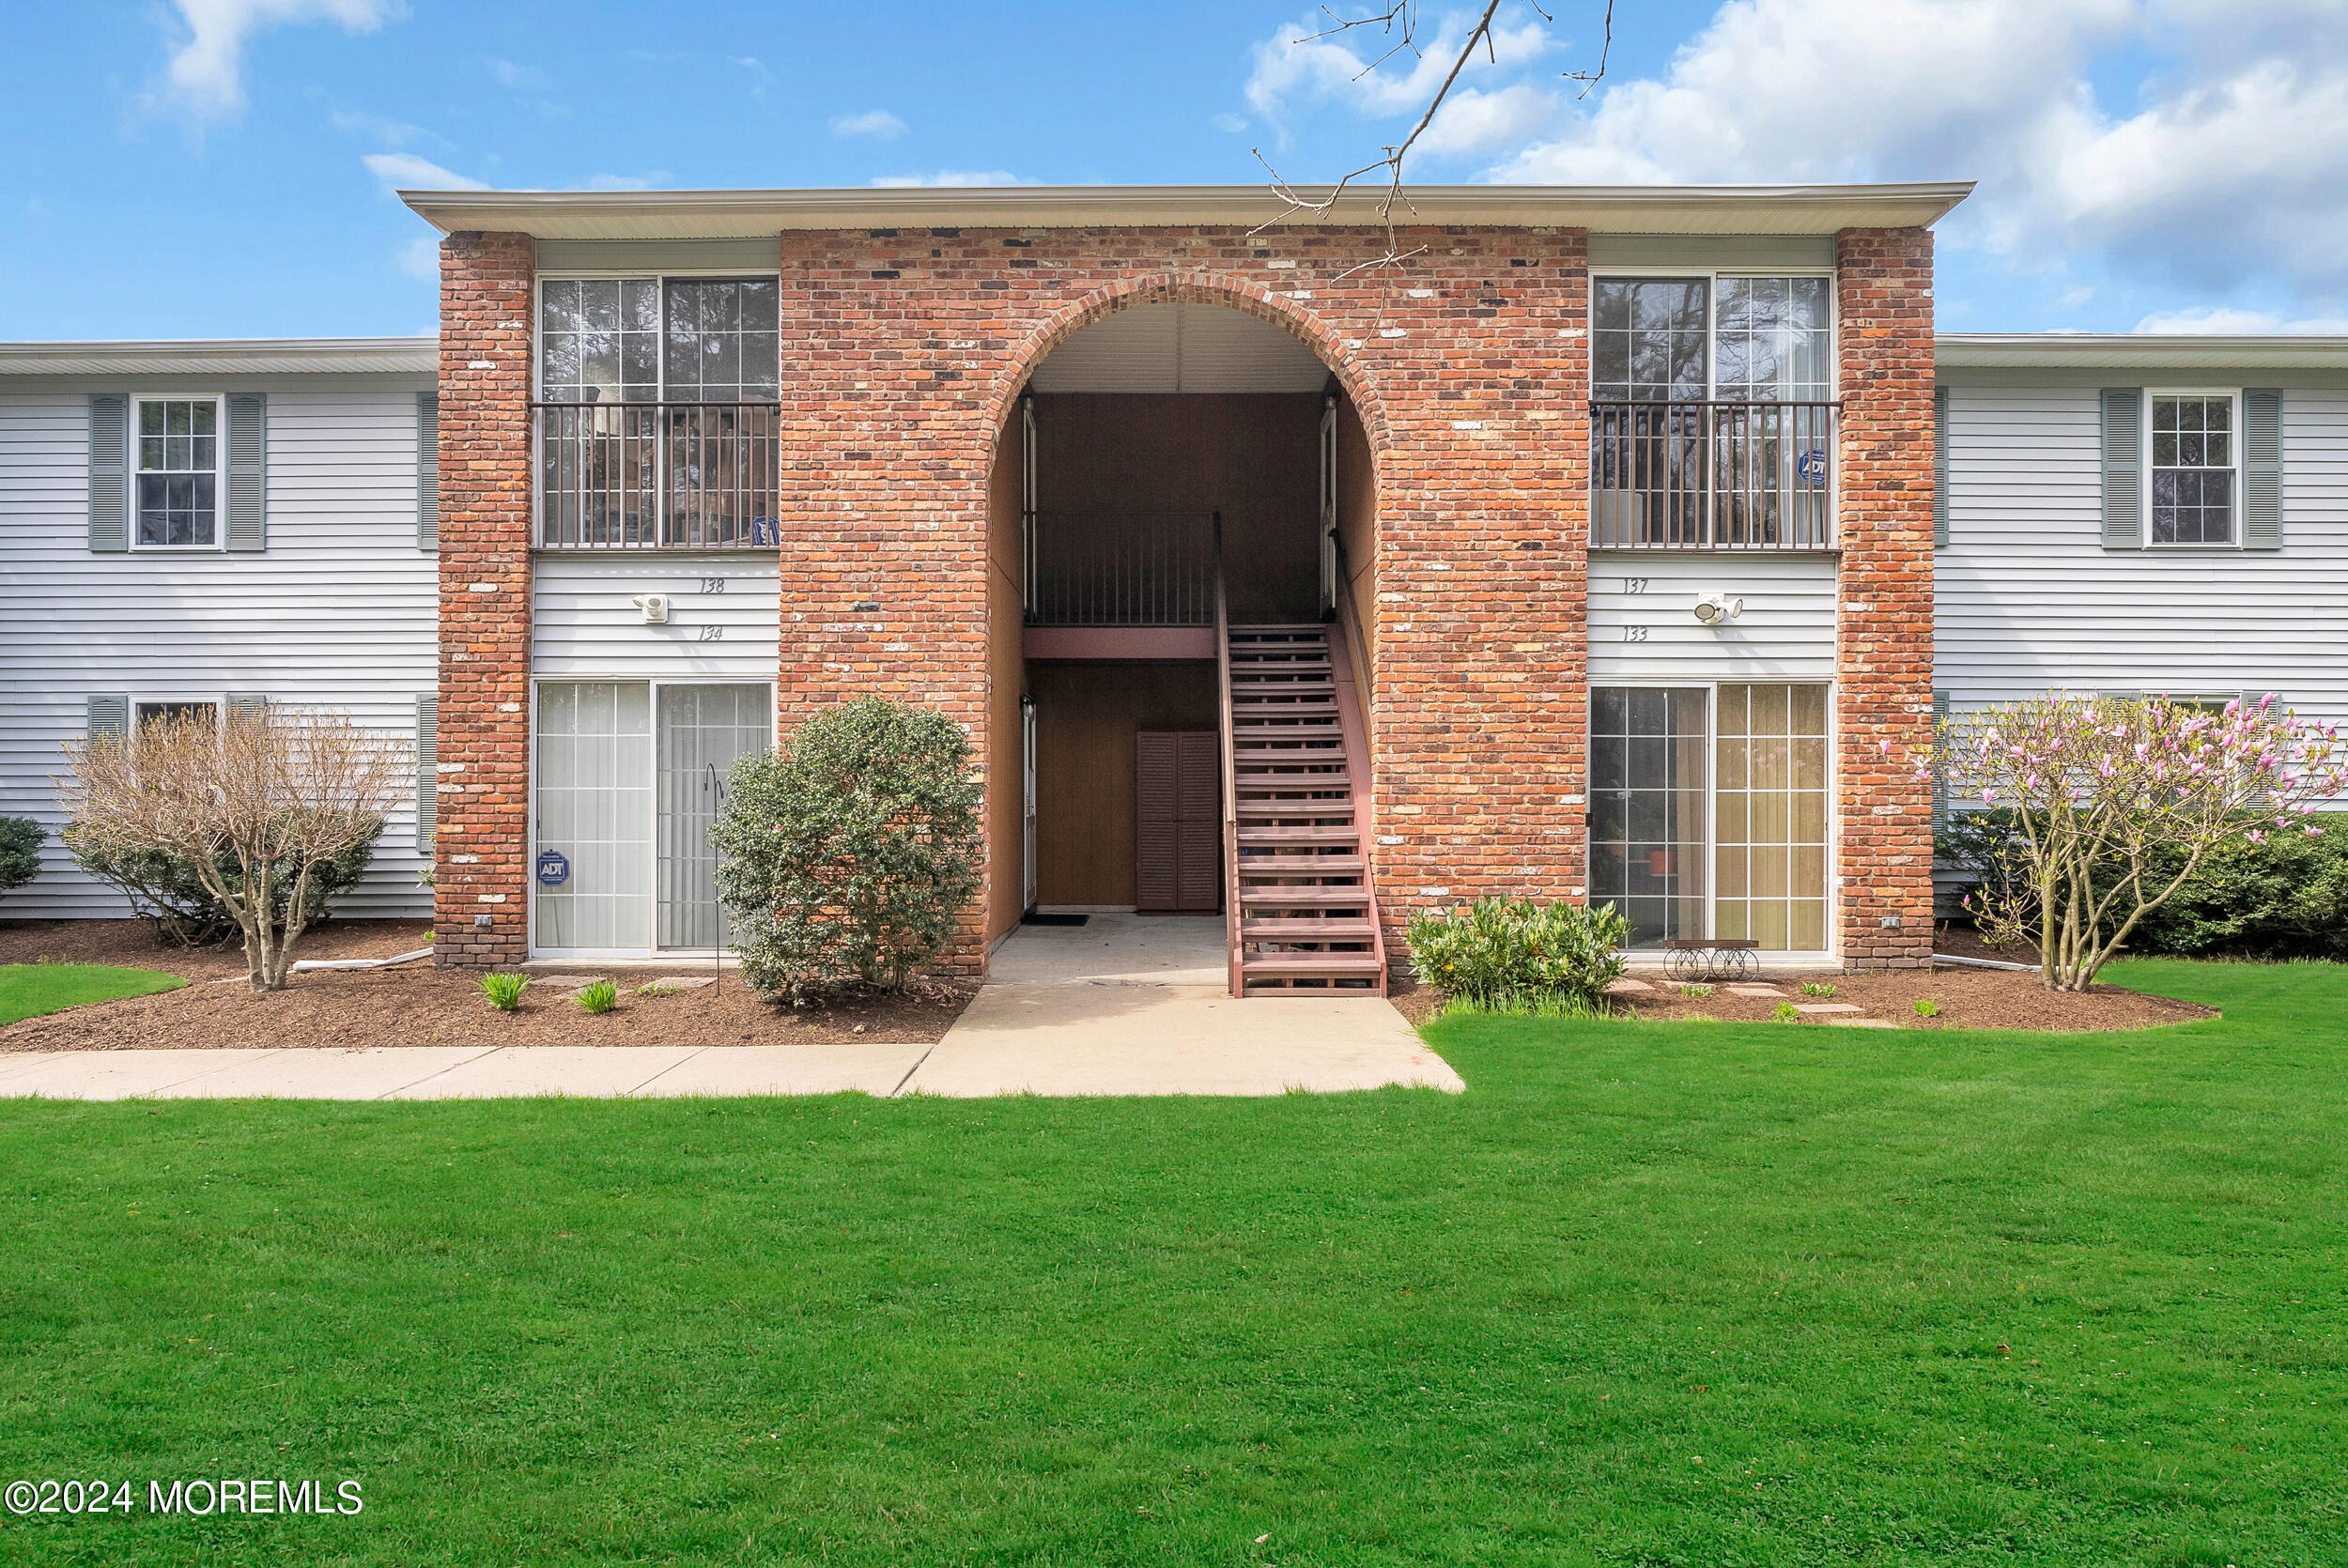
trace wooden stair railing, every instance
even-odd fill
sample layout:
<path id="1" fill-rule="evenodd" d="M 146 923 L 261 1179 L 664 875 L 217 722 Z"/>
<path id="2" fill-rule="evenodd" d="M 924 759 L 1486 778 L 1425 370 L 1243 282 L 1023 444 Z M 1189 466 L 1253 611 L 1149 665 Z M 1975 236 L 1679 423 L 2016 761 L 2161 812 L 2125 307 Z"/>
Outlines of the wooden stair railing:
<path id="1" fill-rule="evenodd" d="M 1231 937 L 1232 992 L 1244 996 L 1386 993 L 1385 958 L 1370 876 L 1368 747 L 1350 658 L 1324 623 L 1232 626 L 1218 575 L 1217 622 L 1228 842 L 1227 929 Z"/>
<path id="2" fill-rule="evenodd" d="M 1232 711 L 1232 691 L 1227 596 L 1222 567 L 1220 513 L 1215 517 L 1213 605 L 1218 667 L 1218 699 L 1223 807 L 1223 856 L 1226 868 L 1225 906 L 1227 931 L 1228 986 L 1233 997 L 1245 994 L 1242 972 L 1241 905 L 1237 874 L 1238 838 Z"/>

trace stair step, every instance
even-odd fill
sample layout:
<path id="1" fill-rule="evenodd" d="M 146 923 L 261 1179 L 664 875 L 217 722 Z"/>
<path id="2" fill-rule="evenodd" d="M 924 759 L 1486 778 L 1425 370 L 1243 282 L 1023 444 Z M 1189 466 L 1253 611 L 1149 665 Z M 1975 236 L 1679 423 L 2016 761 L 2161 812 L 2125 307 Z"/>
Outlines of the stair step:
<path id="1" fill-rule="evenodd" d="M 1328 818 L 1342 818 L 1347 820 L 1342 825 L 1351 828 L 1354 810 L 1349 799 L 1318 802 L 1243 800 L 1237 803 L 1237 812 L 1244 828 L 1252 822 L 1274 820 L 1300 820 Z"/>
<path id="2" fill-rule="evenodd" d="M 1234 676 L 1272 673 L 1319 673 L 1330 671 L 1331 664 L 1325 656 L 1308 655 L 1302 650 L 1293 654 L 1284 651 L 1264 651 L 1243 654 L 1235 651 L 1232 662 Z"/>
<path id="3" fill-rule="evenodd" d="M 1342 765 L 1346 758 L 1341 746 L 1308 748 L 1303 746 L 1287 748 L 1244 749 L 1234 746 L 1233 762 L 1242 765 L 1283 765 L 1293 768 L 1320 765 Z"/>
<path id="4" fill-rule="evenodd" d="M 1350 825 L 1303 826 L 1257 826 L 1242 824 L 1238 831 L 1238 841 L 1244 847 L 1261 847 L 1286 845 L 1321 845 L 1358 847 L 1358 830 Z"/>
<path id="5" fill-rule="evenodd" d="M 1236 724 L 1261 718 L 1319 717 L 1337 718 L 1340 713 L 1338 705 L 1331 700 L 1301 699 L 1290 701 L 1234 701 L 1231 711 Z"/>
<path id="6" fill-rule="evenodd" d="M 1238 872 L 1243 882 L 1270 877 L 1283 878 L 1347 876 L 1359 877 L 1363 872 L 1363 860 L 1358 854 L 1243 854 L 1238 857 Z"/>
<path id="7" fill-rule="evenodd" d="M 1359 886 L 1244 886 L 1239 890 L 1243 912 L 1277 908 L 1320 908 L 1341 907 L 1367 908 L 1368 901 L 1368 889 Z"/>
<path id="8" fill-rule="evenodd" d="M 1256 942 L 1305 943 L 1341 942 L 1369 942 L 1374 934 L 1371 922 L 1367 917 L 1289 917 L 1285 918 L 1244 918 L 1241 925 L 1242 940 Z"/>
<path id="9" fill-rule="evenodd" d="M 1342 746 L 1343 731 L 1334 722 L 1316 724 L 1284 724 L 1261 720 L 1234 720 L 1234 743 L 1272 741 L 1324 741 Z"/>
<path id="10" fill-rule="evenodd" d="M 1360 952 L 1317 953 L 1283 953 L 1257 955 L 1242 953 L 1242 972 L 1244 979 L 1269 978 L 1350 977 L 1379 973 L 1379 961 L 1375 953 Z"/>
<path id="11" fill-rule="evenodd" d="M 1300 633 L 1325 636 L 1329 625 L 1324 622 L 1296 623 L 1255 623 L 1234 624 L 1229 628 L 1234 637 L 1268 633 Z"/>

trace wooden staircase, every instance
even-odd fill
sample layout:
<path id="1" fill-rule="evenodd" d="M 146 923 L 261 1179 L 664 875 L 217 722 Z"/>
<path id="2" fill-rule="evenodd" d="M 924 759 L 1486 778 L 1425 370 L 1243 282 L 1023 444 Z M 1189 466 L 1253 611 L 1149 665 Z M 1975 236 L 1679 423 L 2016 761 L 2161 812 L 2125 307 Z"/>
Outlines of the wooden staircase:
<path id="1" fill-rule="evenodd" d="M 1385 994 L 1386 971 L 1367 855 L 1369 780 L 1366 730 L 1344 648 L 1323 624 L 1228 626 L 1222 626 L 1229 913 L 1233 992 L 1240 995 Z"/>

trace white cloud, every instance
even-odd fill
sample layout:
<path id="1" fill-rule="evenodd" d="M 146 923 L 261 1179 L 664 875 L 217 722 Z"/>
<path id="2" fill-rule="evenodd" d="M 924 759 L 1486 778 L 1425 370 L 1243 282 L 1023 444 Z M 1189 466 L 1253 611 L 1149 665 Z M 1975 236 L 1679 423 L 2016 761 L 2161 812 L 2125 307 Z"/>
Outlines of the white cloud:
<path id="1" fill-rule="evenodd" d="M 1033 184 L 1038 181 L 1017 176 L 1006 170 L 996 169 L 984 171 L 942 170 L 928 174 L 914 174 L 876 177 L 870 181 L 871 186 L 881 188 L 909 188 L 931 187 L 946 188 L 1008 186 Z"/>
<path id="2" fill-rule="evenodd" d="M 1255 46 L 1244 97 L 1259 117 L 1279 131 L 1296 107 L 1334 102 L 1366 115 L 1382 116 L 1421 113 L 1458 58 L 1469 21 L 1460 14 L 1445 14 L 1431 38 L 1422 35 L 1415 50 L 1396 50 L 1399 36 L 1368 26 L 1335 32 L 1328 13 L 1312 13 Z M 1548 51 L 1552 42 L 1541 22 L 1530 20 L 1516 28 L 1495 25 L 1490 55 L 1481 47 L 1461 73 L 1461 84 L 1494 69 L 1514 69 Z"/>
<path id="3" fill-rule="evenodd" d="M 246 101 L 242 75 L 244 47 L 255 34 L 274 26 L 323 21 L 337 23 L 348 33 L 368 32 L 407 14 L 402 0 L 174 0 L 188 37 L 175 51 L 165 70 L 172 97 L 201 117 L 225 116 L 242 109 Z"/>
<path id="4" fill-rule="evenodd" d="M 1245 131 L 1249 123 L 1244 116 L 1225 111 L 1213 115 L 1209 122 L 1213 129 L 1228 133 L 1237 133 Z"/>
<path id="5" fill-rule="evenodd" d="M 2286 319 L 2278 313 L 2221 306 L 2189 308 L 2147 315 L 2136 324 L 2135 332 L 2152 334 L 2239 335 L 2270 334 L 2348 335 L 2348 318 L 2330 316 Z"/>
<path id="6" fill-rule="evenodd" d="M 538 68 L 518 64 L 500 58 L 490 58 L 486 62 L 491 73 L 502 85 L 517 91 L 536 91 L 545 85 L 545 75 Z"/>
<path id="7" fill-rule="evenodd" d="M 362 161 L 370 173 L 376 177 L 387 192 L 402 189 L 422 190 L 481 190 L 488 188 L 486 182 L 457 174 L 427 160 L 409 153 L 393 152 L 365 155 Z"/>
<path id="8" fill-rule="evenodd" d="M 907 129 L 905 123 L 886 109 L 876 108 L 860 114 L 834 117 L 828 122 L 832 135 L 842 137 L 869 137 L 882 141 L 892 140 L 904 134 Z"/>
<path id="9" fill-rule="evenodd" d="M 2093 254 L 2124 270 L 2164 274 L 2207 288 L 2263 276 L 2335 299 L 2348 289 L 2348 211 L 2340 201 L 2348 160 L 2348 8 L 2329 0 L 1729 0 L 1658 77 L 1609 82 L 1566 130 L 1506 159 L 1491 172 L 1496 179 L 1575 183 L 1978 178 L 1981 189 L 1948 228 L 1953 242 L 1979 244 L 2027 269 Z M 2094 85 L 2123 68 L 2141 77 L 2135 99 L 2118 113 L 2099 102 Z"/>
<path id="10" fill-rule="evenodd" d="M 1560 95 L 1546 87 L 1521 83 L 1489 93 L 1475 88 L 1454 87 L 1413 150 L 1433 156 L 1486 153 L 1547 131 L 1562 112 Z"/>
<path id="11" fill-rule="evenodd" d="M 331 111 L 331 122 L 338 131 L 361 135 L 396 147 L 418 139 L 440 140 L 425 128 L 363 111 Z"/>

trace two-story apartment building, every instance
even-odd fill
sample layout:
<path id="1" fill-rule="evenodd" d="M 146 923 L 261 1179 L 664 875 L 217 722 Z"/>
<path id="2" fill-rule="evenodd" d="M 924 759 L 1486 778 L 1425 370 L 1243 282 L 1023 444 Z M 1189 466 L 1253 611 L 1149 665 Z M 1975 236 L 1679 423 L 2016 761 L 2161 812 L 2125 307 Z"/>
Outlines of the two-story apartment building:
<path id="1" fill-rule="evenodd" d="M 1960 186 L 1423 191 L 1393 269 L 1371 203 L 1270 229 L 1258 189 L 410 193 L 445 238 L 437 375 L 411 343 L 336 347 L 27 346 L 0 374 L 0 514 L 86 624 L 152 592 L 140 648 L 59 661 L 39 635 L 13 644 L 6 809 L 44 809 L 58 739 L 170 700 L 340 699 L 419 735 L 419 821 L 388 830 L 374 908 L 415 908 L 413 844 L 434 842 L 443 961 L 707 952 L 719 939 L 705 831 L 728 764 L 821 704 L 873 690 L 934 705 L 964 724 L 987 780 L 988 888 L 968 919 L 967 965 L 1033 908 L 1225 911 L 1242 991 L 1380 984 L 1411 911 L 1491 891 L 1618 902 L 1642 947 L 1686 936 L 1750 940 L 1784 963 L 1920 962 L 1931 938 L 1930 792 L 1913 776 L 1936 709 L 2061 686 L 2227 694 L 2256 687 L 2336 715 L 2348 702 L 2335 632 L 2348 582 L 2348 498 L 2331 479 L 2348 435 L 2348 351 L 2338 341 L 1932 338 L 1931 225 L 1966 192 Z M 95 913 L 108 906 L 62 867 L 11 899 L 11 914 Z M 151 359 L 210 353 L 177 381 Z"/>

